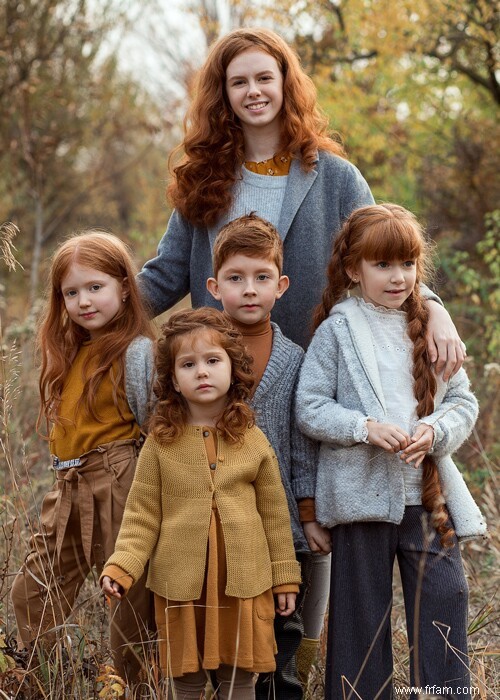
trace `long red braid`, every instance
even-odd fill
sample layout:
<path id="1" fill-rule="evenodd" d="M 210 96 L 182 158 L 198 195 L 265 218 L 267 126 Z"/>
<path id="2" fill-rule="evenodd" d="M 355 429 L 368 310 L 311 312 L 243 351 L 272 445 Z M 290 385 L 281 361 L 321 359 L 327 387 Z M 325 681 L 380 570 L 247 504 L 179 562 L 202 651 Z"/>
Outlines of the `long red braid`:
<path id="1" fill-rule="evenodd" d="M 413 362 L 414 394 L 417 401 L 417 416 L 421 418 L 430 415 L 434 410 L 434 399 L 437 387 L 436 376 L 429 358 L 425 335 L 429 317 L 429 311 L 422 297 L 419 286 L 415 285 L 414 291 L 406 301 L 403 308 L 407 313 L 408 324 L 407 329 L 408 334 L 413 344 Z M 451 548 L 454 544 L 454 530 L 449 524 L 449 517 L 441 487 L 436 460 L 428 453 L 421 464 L 422 472 L 422 505 L 431 515 L 432 525 L 441 537 L 441 546 Z"/>

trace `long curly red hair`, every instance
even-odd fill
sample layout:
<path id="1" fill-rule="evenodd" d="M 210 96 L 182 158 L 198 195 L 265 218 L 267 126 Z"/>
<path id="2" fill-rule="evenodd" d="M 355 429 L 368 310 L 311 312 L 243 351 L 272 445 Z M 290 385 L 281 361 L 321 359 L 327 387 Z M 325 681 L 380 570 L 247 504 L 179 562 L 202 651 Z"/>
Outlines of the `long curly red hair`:
<path id="1" fill-rule="evenodd" d="M 417 417 L 422 418 L 434 412 L 434 399 L 437 387 L 436 375 L 429 357 L 425 336 L 430 312 L 420 291 L 420 283 L 429 279 L 433 271 L 431 245 L 414 215 L 399 205 L 388 203 L 363 207 L 353 212 L 345 222 L 334 242 L 333 251 L 327 270 L 327 284 L 320 303 L 315 310 L 313 318 L 313 329 L 317 328 L 328 316 L 332 307 L 343 299 L 353 284 L 348 272 L 357 269 L 362 260 L 416 260 L 416 283 L 413 291 L 401 308 L 407 313 L 407 332 L 413 344 L 413 381 L 414 395 L 417 401 Z M 441 545 L 452 547 L 454 531 L 449 524 L 449 517 L 443 496 L 436 463 L 432 455 L 426 455 L 422 463 L 422 504 L 431 515 L 433 526 L 441 537 Z"/>
<path id="2" fill-rule="evenodd" d="M 194 341 L 198 335 L 208 333 L 211 340 L 225 350 L 231 360 L 232 380 L 227 396 L 227 403 L 216 427 L 229 443 L 241 443 L 245 432 L 254 422 L 254 413 L 247 403 L 254 383 L 254 379 L 251 368 L 251 359 L 244 347 L 241 334 L 232 326 L 230 319 L 221 312 L 213 308 L 203 307 L 197 309 L 181 310 L 171 315 L 169 319 L 162 327 L 156 350 L 156 370 L 157 376 L 153 389 L 158 400 L 148 426 L 150 434 L 163 444 L 171 443 L 180 436 L 188 423 L 189 414 L 187 404 L 183 396 L 175 390 L 173 382 L 176 356 L 180 348 L 182 340 L 188 337 Z"/>
<path id="3" fill-rule="evenodd" d="M 106 332 L 93 342 L 92 370 L 88 366 L 81 402 L 88 414 L 98 420 L 95 408 L 97 395 L 103 378 L 110 372 L 116 397 L 124 397 L 125 352 L 133 339 L 140 335 L 154 339 L 153 330 L 135 281 L 136 270 L 131 251 L 117 236 L 102 230 L 92 229 L 71 236 L 54 253 L 49 274 L 49 285 L 46 303 L 39 324 L 36 343 L 41 365 L 39 384 L 41 406 L 37 427 L 46 419 L 47 426 L 52 422 L 59 422 L 57 413 L 62 396 L 64 382 L 82 342 L 89 340 L 88 332 L 72 320 L 67 313 L 61 288 L 62 281 L 72 265 L 76 264 L 103 272 L 121 281 L 127 280 L 127 293 L 125 301 L 116 316 L 106 327 Z"/>
<path id="4" fill-rule="evenodd" d="M 300 159 L 303 169 L 308 172 L 313 168 L 319 148 L 346 157 L 342 145 L 328 134 L 328 120 L 318 107 L 316 89 L 311 79 L 304 73 L 297 55 L 279 35 L 269 29 L 243 28 L 235 30 L 218 40 L 212 47 L 204 65 L 198 75 L 193 100 L 184 121 L 185 135 L 183 142 L 172 154 L 170 164 L 181 151 L 184 155 L 180 163 L 172 168 L 174 177 L 167 190 L 171 202 L 188 221 L 197 225 L 212 226 L 229 207 L 232 199 L 232 189 L 237 177 L 238 166 L 244 162 L 244 149 L 243 134 L 239 119 L 233 114 L 226 92 L 226 70 L 229 64 L 238 54 L 249 49 L 260 49 L 275 58 L 282 72 L 284 97 L 281 118 L 282 128 L 280 150 Z"/>

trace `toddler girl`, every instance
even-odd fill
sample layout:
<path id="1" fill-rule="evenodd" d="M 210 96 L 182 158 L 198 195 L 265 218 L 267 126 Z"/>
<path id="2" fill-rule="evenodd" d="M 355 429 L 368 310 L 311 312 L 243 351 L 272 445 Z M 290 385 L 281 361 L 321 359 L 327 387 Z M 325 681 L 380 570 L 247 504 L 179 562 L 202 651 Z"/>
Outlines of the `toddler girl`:
<path id="1" fill-rule="evenodd" d="M 155 594 L 155 614 L 160 637 L 160 658 L 163 672 L 174 679 L 168 695 L 198 700 L 206 684 L 208 669 L 216 671 L 219 698 L 254 699 L 253 673 L 275 669 L 274 610 L 273 592 L 277 596 L 276 613 L 286 616 L 293 612 L 300 579 L 299 566 L 295 558 L 288 508 L 276 458 L 264 434 L 253 424 L 253 414 L 246 402 L 253 384 L 249 361 L 239 334 L 224 315 L 213 308 L 177 311 L 163 327 L 157 348 L 155 393 L 158 401 L 150 423 L 150 431 L 140 457 L 114 554 L 108 559 L 101 581 L 104 592 L 120 599 L 149 563 L 148 585 Z"/>

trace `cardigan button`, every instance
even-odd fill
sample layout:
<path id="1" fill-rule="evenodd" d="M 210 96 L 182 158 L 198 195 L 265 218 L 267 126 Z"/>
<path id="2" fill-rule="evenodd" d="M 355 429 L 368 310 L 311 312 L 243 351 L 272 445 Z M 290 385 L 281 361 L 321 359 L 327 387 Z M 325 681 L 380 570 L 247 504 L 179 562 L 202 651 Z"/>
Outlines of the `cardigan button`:
<path id="1" fill-rule="evenodd" d="M 216 468 L 216 463 L 210 463 L 210 469 L 215 470 Z"/>
<path id="2" fill-rule="evenodd" d="M 203 434 L 204 437 L 209 437 L 210 434 L 209 431 L 204 431 Z"/>

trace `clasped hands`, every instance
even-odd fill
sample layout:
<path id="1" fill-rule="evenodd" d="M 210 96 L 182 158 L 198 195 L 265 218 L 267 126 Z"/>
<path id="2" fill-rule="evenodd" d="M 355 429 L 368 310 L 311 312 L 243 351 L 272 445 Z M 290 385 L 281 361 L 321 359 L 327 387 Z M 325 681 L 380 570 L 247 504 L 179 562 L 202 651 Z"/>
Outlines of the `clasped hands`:
<path id="1" fill-rule="evenodd" d="M 369 443 L 382 448 L 387 451 L 396 453 L 400 452 L 400 458 L 408 464 L 414 462 L 413 467 L 418 468 L 426 455 L 432 447 L 434 438 L 434 431 L 433 427 L 427 424 L 421 423 L 416 427 L 415 432 L 411 436 L 399 426 L 387 423 L 379 423 L 368 419 L 366 425 L 368 432 L 367 438 Z"/>

